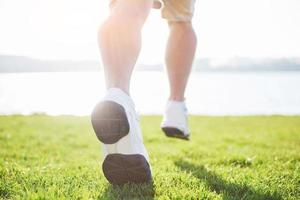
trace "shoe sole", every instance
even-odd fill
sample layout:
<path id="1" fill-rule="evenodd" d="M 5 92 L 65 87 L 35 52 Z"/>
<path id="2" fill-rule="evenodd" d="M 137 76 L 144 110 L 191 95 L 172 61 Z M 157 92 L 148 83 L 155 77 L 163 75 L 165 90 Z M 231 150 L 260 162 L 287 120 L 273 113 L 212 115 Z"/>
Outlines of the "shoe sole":
<path id="1" fill-rule="evenodd" d="M 118 185 L 122 185 L 126 183 L 147 183 L 152 181 L 152 177 L 150 167 L 147 161 L 143 155 L 139 154 L 129 154 L 131 155 L 117 153 L 113 153 L 107 155 L 104 160 L 102 167 L 103 172 L 107 180 L 112 184 Z M 97 137 L 102 143 L 107 144 L 114 144 L 129 133 L 130 129 L 129 123 L 124 108 L 120 105 L 114 102 L 110 101 L 104 101 L 97 104 L 93 112 L 91 117 L 92 125 Z"/>
<path id="2" fill-rule="evenodd" d="M 144 156 L 143 156 L 139 154 L 130 155 L 118 154 L 110 154 L 108 155 L 107 155 L 102 165 L 103 172 L 107 180 L 111 183 L 117 185 L 122 185 L 126 183 L 148 183 L 152 181 L 152 177 L 151 172 L 149 165 Z"/>
<path id="3" fill-rule="evenodd" d="M 98 139 L 103 143 L 108 144 L 114 144 L 129 133 L 129 125 L 125 110 L 122 106 L 114 102 L 110 101 L 105 101 L 98 104 L 97 104 L 92 114 L 91 118 L 93 128 L 96 134 Z"/>
<path id="4" fill-rule="evenodd" d="M 189 135 L 185 135 L 182 131 L 176 128 L 172 127 L 162 127 L 163 132 L 164 132 L 167 137 L 177 138 L 185 140 L 189 140 Z"/>

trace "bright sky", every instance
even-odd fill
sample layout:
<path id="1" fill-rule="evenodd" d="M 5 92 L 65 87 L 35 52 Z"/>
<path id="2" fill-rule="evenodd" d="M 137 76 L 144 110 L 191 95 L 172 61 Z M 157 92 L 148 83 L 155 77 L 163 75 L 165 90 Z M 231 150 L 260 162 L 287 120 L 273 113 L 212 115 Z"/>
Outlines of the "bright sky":
<path id="1" fill-rule="evenodd" d="M 283 57 L 300 56 L 300 0 L 196 0 L 196 11 L 193 23 L 198 36 L 198 42 L 197 57 L 214 57 L 223 58 L 235 56 L 260 57 Z M 89 59 L 99 59 L 96 35 L 97 26 L 104 19 L 108 12 L 107 0 L 90 0 L 86 1 L 76 0 L 0 0 L 0 54 L 24 55 L 36 58 L 49 59 L 70 59 L 74 60 Z M 143 47 L 139 62 L 148 64 L 161 63 L 163 59 L 165 41 L 168 35 L 166 22 L 161 19 L 159 11 L 152 11 L 144 29 Z"/>

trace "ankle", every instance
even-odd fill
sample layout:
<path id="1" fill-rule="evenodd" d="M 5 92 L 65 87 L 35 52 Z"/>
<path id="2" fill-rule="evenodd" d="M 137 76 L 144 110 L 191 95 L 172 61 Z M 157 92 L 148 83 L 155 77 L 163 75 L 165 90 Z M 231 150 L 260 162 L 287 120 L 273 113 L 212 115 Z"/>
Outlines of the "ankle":
<path id="1" fill-rule="evenodd" d="M 172 95 L 167 99 L 170 101 L 180 102 L 184 102 L 185 101 L 185 97 L 183 96 L 172 96 Z"/>
<path id="2" fill-rule="evenodd" d="M 125 93 L 129 96 L 130 96 L 129 89 L 130 88 L 118 85 L 110 85 L 105 88 L 108 90 L 109 90 L 113 88 L 118 89 Z"/>

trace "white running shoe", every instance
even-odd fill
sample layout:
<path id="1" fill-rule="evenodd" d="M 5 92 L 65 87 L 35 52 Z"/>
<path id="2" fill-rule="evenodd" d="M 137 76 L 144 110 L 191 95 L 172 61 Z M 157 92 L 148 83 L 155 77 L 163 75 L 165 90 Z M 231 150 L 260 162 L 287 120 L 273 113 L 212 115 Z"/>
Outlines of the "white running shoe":
<path id="1" fill-rule="evenodd" d="M 165 134 L 169 137 L 173 137 L 182 139 L 189 140 L 189 136 L 188 117 L 188 113 L 187 108 L 184 101 L 171 101 L 169 100 L 166 105 L 166 107 L 162 123 L 161 122 L 161 127 Z"/>
<path id="2" fill-rule="evenodd" d="M 108 181 L 113 184 L 121 185 L 127 183 L 143 183 L 150 182 L 152 179 L 148 153 L 144 146 L 138 116 L 135 110 L 135 106 L 131 98 L 124 92 L 120 89 L 116 88 L 110 88 L 103 99 L 97 104 L 92 113 L 91 118 L 93 128 L 99 140 L 103 143 L 104 161 L 102 165 L 103 172 Z"/>

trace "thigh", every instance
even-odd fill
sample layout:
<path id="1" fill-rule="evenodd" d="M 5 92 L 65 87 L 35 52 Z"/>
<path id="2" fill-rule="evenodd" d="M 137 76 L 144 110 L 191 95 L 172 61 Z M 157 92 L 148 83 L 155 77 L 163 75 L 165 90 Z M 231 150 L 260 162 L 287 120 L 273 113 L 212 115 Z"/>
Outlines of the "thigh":
<path id="1" fill-rule="evenodd" d="M 164 2 L 164 6 L 162 10 L 162 17 L 168 20 L 169 21 L 191 21 L 193 17 L 195 0 L 161 0 Z"/>

